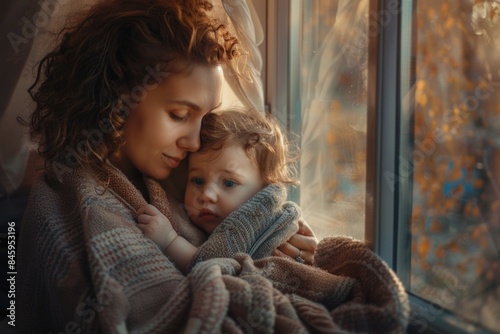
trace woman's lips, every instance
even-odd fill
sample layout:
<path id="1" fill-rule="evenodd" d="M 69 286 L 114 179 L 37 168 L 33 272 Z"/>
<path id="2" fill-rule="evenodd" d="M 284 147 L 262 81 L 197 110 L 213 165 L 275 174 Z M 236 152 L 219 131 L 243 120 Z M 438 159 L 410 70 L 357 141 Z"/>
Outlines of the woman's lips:
<path id="1" fill-rule="evenodd" d="M 178 158 L 169 156 L 164 154 L 162 154 L 162 158 L 170 168 L 177 168 L 179 165 L 182 159 L 183 158 Z"/>

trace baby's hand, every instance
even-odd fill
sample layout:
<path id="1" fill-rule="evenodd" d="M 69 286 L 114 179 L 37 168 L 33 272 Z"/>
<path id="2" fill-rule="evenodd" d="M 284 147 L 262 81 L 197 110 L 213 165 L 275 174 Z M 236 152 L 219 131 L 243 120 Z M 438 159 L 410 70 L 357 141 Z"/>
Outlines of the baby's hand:
<path id="1" fill-rule="evenodd" d="M 147 204 L 138 209 L 137 213 L 138 219 L 138 227 L 142 230 L 143 234 L 149 238 L 159 246 L 163 252 L 177 236 L 177 234 L 173 228 L 171 222 L 155 207 L 153 205 Z"/>

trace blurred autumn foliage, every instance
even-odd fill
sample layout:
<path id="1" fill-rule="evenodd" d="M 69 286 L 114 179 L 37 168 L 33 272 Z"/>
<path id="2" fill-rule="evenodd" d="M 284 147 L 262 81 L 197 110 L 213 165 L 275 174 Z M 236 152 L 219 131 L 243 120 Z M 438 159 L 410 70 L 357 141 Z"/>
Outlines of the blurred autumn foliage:
<path id="1" fill-rule="evenodd" d="M 500 2 L 492 0 L 424 0 L 417 2 L 415 43 L 416 71 L 413 142 L 414 146 L 409 160 L 413 166 L 413 207 L 411 221 L 412 250 L 411 277 L 411 291 L 492 330 L 499 330 L 500 298 L 500 86 L 499 70 L 500 66 Z"/>

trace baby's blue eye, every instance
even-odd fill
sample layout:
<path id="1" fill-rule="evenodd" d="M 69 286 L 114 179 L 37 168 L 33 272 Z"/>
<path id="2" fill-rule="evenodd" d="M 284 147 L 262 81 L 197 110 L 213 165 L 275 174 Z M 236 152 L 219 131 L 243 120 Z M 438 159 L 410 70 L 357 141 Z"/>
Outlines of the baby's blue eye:
<path id="1" fill-rule="evenodd" d="M 198 185 L 203 185 L 204 182 L 202 178 L 193 178 L 192 181 L 194 184 L 200 186 Z"/>
<path id="2" fill-rule="evenodd" d="M 224 180 L 224 186 L 230 188 L 234 187 L 236 184 L 237 183 L 231 180 Z"/>

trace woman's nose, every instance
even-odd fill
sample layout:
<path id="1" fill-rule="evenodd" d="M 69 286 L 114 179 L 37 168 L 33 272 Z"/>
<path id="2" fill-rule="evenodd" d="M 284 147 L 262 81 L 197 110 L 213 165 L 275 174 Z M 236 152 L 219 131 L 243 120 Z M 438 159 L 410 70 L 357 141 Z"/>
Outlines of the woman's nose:
<path id="1" fill-rule="evenodd" d="M 199 150 L 200 146 L 200 136 L 201 124 L 197 126 L 192 128 L 191 128 L 189 132 L 185 135 L 179 139 L 178 144 L 180 147 L 190 152 L 195 152 Z"/>

